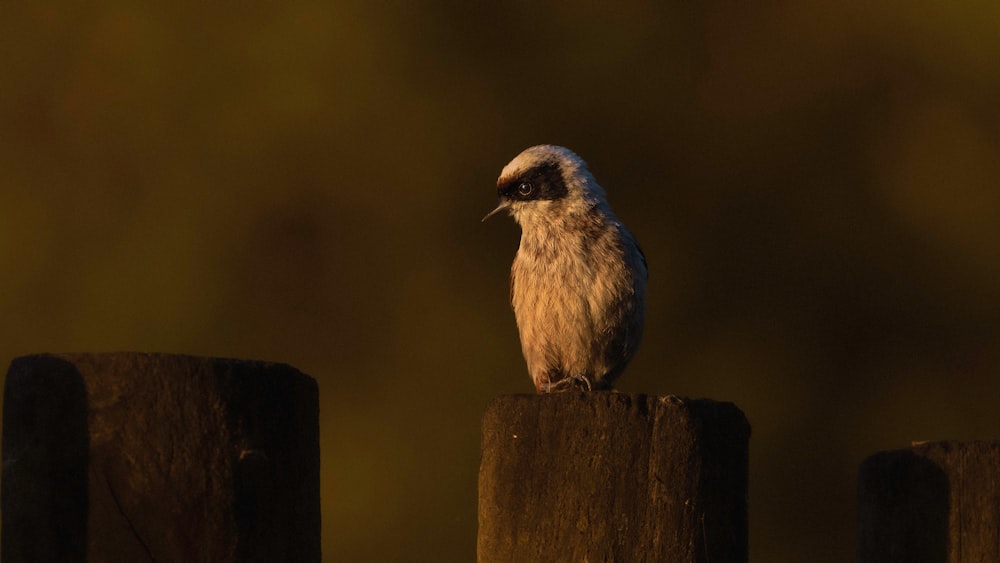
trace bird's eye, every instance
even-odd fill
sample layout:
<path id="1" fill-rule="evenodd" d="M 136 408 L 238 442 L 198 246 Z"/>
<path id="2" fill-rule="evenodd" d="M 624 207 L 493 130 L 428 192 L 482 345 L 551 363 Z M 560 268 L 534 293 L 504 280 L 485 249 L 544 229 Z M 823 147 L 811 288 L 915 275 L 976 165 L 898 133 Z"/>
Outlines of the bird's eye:
<path id="1" fill-rule="evenodd" d="M 530 195 L 533 191 L 533 185 L 527 182 L 523 182 L 518 185 L 517 191 L 520 196 L 526 196 Z"/>

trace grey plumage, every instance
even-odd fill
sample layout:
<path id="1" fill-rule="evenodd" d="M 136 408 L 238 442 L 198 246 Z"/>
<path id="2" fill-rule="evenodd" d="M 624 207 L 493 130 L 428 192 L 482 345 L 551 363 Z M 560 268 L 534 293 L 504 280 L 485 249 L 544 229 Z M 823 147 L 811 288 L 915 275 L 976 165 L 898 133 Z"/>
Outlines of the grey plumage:
<path id="1" fill-rule="evenodd" d="M 607 203 L 605 193 L 578 156 L 564 147 L 541 145 L 524 150 L 503 169 L 496 185 L 500 203 L 486 218 L 506 209 L 522 228 L 521 243 L 511 269 L 511 297 L 527 368 L 539 393 L 576 388 L 609 389 L 639 348 L 643 330 L 647 274 L 646 261 L 633 235 L 619 221 Z"/>

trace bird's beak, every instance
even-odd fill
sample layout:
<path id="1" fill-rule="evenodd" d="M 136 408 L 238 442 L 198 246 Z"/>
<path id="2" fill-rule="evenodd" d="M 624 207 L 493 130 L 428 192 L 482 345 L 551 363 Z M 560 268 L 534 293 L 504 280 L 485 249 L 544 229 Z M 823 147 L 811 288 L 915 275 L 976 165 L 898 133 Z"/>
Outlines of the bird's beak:
<path id="1" fill-rule="evenodd" d="M 501 198 L 496 208 L 494 209 L 482 218 L 481 222 L 485 222 L 489 218 L 495 214 L 501 211 L 510 207 L 510 200 Z"/>

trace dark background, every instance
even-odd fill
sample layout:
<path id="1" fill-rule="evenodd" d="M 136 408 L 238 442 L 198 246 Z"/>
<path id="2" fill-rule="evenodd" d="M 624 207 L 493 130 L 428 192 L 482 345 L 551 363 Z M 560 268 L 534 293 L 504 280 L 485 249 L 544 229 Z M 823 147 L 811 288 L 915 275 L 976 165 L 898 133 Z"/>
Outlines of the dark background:
<path id="1" fill-rule="evenodd" d="M 261 3 L 3 3 L 0 19 L 0 361 L 35 352 L 139 350 L 262 359 L 289 363 L 319 379 L 321 395 L 324 554 L 327 561 L 472 561 L 475 551 L 479 422 L 486 403 L 497 394 L 531 391 L 507 298 L 508 268 L 517 246 L 518 228 L 505 216 L 478 222 L 495 204 L 494 182 L 502 166 L 527 145 L 566 144 L 587 160 L 619 215 L 641 241 L 651 269 L 645 345 L 619 384 L 622 391 L 707 397 L 736 402 L 751 420 L 751 558 L 760 562 L 845 562 L 855 557 L 855 471 L 867 454 L 919 440 L 997 438 L 1000 389 L 1000 10 L 995 2 L 759 2 L 577 2 L 473 4 L 296 1 Z"/>

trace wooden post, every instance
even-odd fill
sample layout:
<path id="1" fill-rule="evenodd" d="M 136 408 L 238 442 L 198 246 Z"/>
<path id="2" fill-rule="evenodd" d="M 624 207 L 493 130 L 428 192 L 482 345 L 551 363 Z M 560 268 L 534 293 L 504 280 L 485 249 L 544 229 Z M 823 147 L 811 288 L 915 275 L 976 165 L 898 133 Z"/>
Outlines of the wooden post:
<path id="1" fill-rule="evenodd" d="M 564 561 L 569 562 L 630 561 L 739 562 L 747 560 L 747 486 L 749 425 L 741 411 L 731 403 L 606 392 L 500 396 L 488 407 L 483 422 L 479 493 L 478 562 Z"/>
<path id="2" fill-rule="evenodd" d="M 877 453 L 865 460 L 860 468 L 858 494 L 860 536 L 858 558 L 859 563 L 890 562 L 925 563 L 1000 561 L 1000 442 L 936 442 L 915 445 L 911 448 Z"/>
<path id="3" fill-rule="evenodd" d="M 289 366 L 262 362 L 134 353 L 94 355 L 39 355 L 14 359 L 8 372 L 4 397 L 2 495 L 2 559 L 4 563 L 37 562 L 320 562 L 319 454 L 318 449 L 318 390 L 314 380 Z"/>

